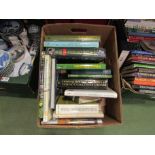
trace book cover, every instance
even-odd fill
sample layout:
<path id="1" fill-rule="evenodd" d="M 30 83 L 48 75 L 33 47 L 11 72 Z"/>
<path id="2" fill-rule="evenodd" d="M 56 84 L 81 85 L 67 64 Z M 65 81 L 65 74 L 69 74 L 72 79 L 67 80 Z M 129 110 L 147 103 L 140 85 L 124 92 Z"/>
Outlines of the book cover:
<path id="1" fill-rule="evenodd" d="M 89 89 L 87 88 L 91 89 L 89 88 L 94 89 L 106 89 L 108 84 L 108 80 L 107 79 L 103 80 L 96 80 L 90 79 L 92 80 L 88 79 L 59 79 L 57 85 L 59 88 L 72 88 L 81 89 L 79 88 L 84 89 Z"/>
<path id="2" fill-rule="evenodd" d="M 95 41 L 100 42 L 101 41 L 101 37 L 96 35 L 45 35 L 45 41 Z"/>
<path id="3" fill-rule="evenodd" d="M 66 68 L 67 70 L 69 69 L 73 70 L 71 69 L 79 69 L 77 70 L 84 69 L 106 69 L 106 64 L 104 63 L 98 63 L 86 64 L 82 64 L 78 63 L 80 64 L 58 64 L 56 65 L 56 69 L 59 69 L 57 70 L 61 69 L 65 70 Z"/>
<path id="4" fill-rule="evenodd" d="M 87 90 L 83 89 L 66 89 L 64 95 L 67 96 L 82 96 L 97 97 L 112 98 L 117 98 L 117 93 L 111 89 L 109 87 L 108 89 L 102 90 L 95 90 L 85 89 Z"/>
<path id="5" fill-rule="evenodd" d="M 69 73 L 74 74 L 78 74 L 76 75 L 83 74 L 88 74 L 99 75 L 103 74 L 104 75 L 111 75 L 112 73 L 110 69 L 105 69 L 103 70 L 71 70 L 71 72 Z"/>
<path id="6" fill-rule="evenodd" d="M 95 78 L 93 79 L 98 78 L 104 78 L 109 79 L 107 78 L 112 78 L 112 75 L 101 74 L 99 75 L 95 74 L 97 75 L 87 74 L 78 74 L 80 75 L 76 74 L 68 74 L 68 78 Z"/>
<path id="7" fill-rule="evenodd" d="M 95 41 L 89 41 L 91 42 L 86 41 L 88 42 L 76 41 L 44 41 L 44 47 L 54 47 L 65 48 L 63 47 L 70 48 L 99 48 L 99 42 Z"/>
<path id="8" fill-rule="evenodd" d="M 68 57 L 70 58 L 72 57 L 81 58 L 85 57 L 83 58 L 102 58 L 102 59 L 106 58 L 106 54 L 105 49 L 101 48 L 47 48 L 46 52 L 51 54 L 51 55 L 59 58 L 60 57 L 64 58 Z"/>

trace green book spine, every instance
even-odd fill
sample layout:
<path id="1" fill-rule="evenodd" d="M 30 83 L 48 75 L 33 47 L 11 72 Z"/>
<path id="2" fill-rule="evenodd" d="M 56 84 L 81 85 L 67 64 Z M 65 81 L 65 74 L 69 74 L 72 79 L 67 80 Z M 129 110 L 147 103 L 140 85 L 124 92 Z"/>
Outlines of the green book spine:
<path id="1" fill-rule="evenodd" d="M 96 41 L 100 42 L 101 38 L 100 36 L 94 35 L 46 35 L 45 37 L 45 41 Z"/>
<path id="2" fill-rule="evenodd" d="M 80 75 L 76 74 L 68 74 L 68 77 L 71 78 L 112 78 L 112 75 L 102 75 L 104 74 L 99 75 L 95 75 L 83 74 L 78 74 Z"/>
<path id="3" fill-rule="evenodd" d="M 47 48 L 46 51 L 54 56 L 61 56 L 66 57 L 66 56 L 81 57 L 79 58 L 84 57 L 94 57 L 105 58 L 106 56 L 105 49 L 101 48 Z"/>
<path id="4" fill-rule="evenodd" d="M 58 70 L 61 69 L 69 69 L 67 70 L 72 69 L 106 69 L 106 64 L 102 63 L 97 63 L 99 64 L 57 64 L 57 68 Z"/>
<path id="5" fill-rule="evenodd" d="M 144 64 L 140 64 L 136 63 L 132 65 L 135 67 L 148 68 L 148 69 L 151 68 L 155 68 L 155 65 Z"/>

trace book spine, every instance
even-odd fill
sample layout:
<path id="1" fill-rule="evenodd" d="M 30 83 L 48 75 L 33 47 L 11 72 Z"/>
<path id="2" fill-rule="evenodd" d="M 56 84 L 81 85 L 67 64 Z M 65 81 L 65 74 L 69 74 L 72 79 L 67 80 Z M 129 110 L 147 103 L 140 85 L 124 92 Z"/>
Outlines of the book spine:
<path id="1" fill-rule="evenodd" d="M 68 78 L 112 78 L 112 75 L 106 75 L 100 74 L 102 75 L 97 75 L 83 74 L 78 74 L 80 75 L 74 74 L 68 74 Z"/>
<path id="2" fill-rule="evenodd" d="M 53 56 L 60 57 L 58 56 L 65 57 L 81 57 L 79 58 L 83 57 L 87 57 L 90 58 L 88 57 L 101 58 L 106 58 L 106 56 L 105 49 L 99 48 L 98 49 L 94 48 L 56 48 L 58 49 L 52 48 L 47 48 L 47 52 L 50 53 L 52 53 Z"/>
<path id="3" fill-rule="evenodd" d="M 56 114 L 61 115 L 65 115 L 76 114 L 80 115 L 81 114 L 96 114 L 100 112 L 101 112 L 101 110 L 99 104 L 57 104 L 56 107 Z"/>
<path id="4" fill-rule="evenodd" d="M 154 34 L 155 32 L 153 29 L 149 29 L 143 28 L 144 29 L 140 28 L 136 27 L 138 28 L 127 28 L 127 32 L 130 33 L 130 32 L 133 33 L 131 32 L 136 33 L 143 33 L 150 34 Z"/>
<path id="5" fill-rule="evenodd" d="M 149 37 L 155 37 L 155 34 L 151 33 L 137 32 L 128 32 L 128 35 L 136 36 Z"/>
<path id="6" fill-rule="evenodd" d="M 138 68 L 139 73 L 140 72 L 149 73 L 155 74 L 155 69 L 151 69 L 143 68 Z"/>
<path id="7" fill-rule="evenodd" d="M 74 41 L 69 41 L 71 42 L 67 41 L 69 42 L 65 41 L 44 41 L 44 47 L 56 47 L 65 48 L 63 47 L 74 48 L 72 47 L 77 48 L 99 48 L 99 42 L 92 41 L 90 42 Z"/>
<path id="8" fill-rule="evenodd" d="M 43 122 L 48 122 L 52 117 L 50 106 L 50 89 L 51 73 L 51 68 L 50 70 L 51 66 L 51 57 L 49 55 L 45 55 L 45 59 L 44 72 L 44 93 L 43 108 Z"/>
<path id="9" fill-rule="evenodd" d="M 97 63 L 99 64 L 57 64 L 57 69 L 106 69 L 106 64 L 102 63 Z"/>
<path id="10" fill-rule="evenodd" d="M 155 82 L 143 81 L 137 81 L 135 80 L 130 83 L 137 85 L 150 86 L 155 86 Z"/>
<path id="11" fill-rule="evenodd" d="M 134 61 L 134 60 L 137 61 L 151 61 L 155 62 L 155 57 L 151 57 L 139 56 L 133 56 L 129 58 Z"/>
<path id="12" fill-rule="evenodd" d="M 61 79 L 63 80 L 59 80 L 57 85 L 58 85 L 59 88 L 107 88 L 108 80 L 93 80 L 77 79 Z"/>
<path id="13" fill-rule="evenodd" d="M 147 64 L 139 64 L 137 63 L 133 65 L 135 67 L 146 68 L 150 69 L 151 68 L 155 69 L 155 65 Z"/>
<path id="14" fill-rule="evenodd" d="M 56 102 L 55 104 L 56 100 L 55 102 L 56 92 L 56 59 L 54 58 L 52 58 L 52 67 L 51 65 L 52 69 L 51 78 L 52 76 L 51 81 L 51 98 L 50 96 L 51 100 L 51 109 L 55 109 Z"/>
<path id="15" fill-rule="evenodd" d="M 101 37 L 96 35 L 45 35 L 45 41 L 93 41 L 100 42 L 101 41 Z"/>
<path id="16" fill-rule="evenodd" d="M 58 119 L 52 120 L 46 123 L 42 122 L 42 124 L 46 124 L 59 125 L 67 125 L 65 124 L 74 125 L 76 124 L 79 125 L 94 124 L 102 124 L 103 122 L 103 120 L 98 118 L 99 119 L 95 118 L 90 118 L 86 119 L 80 118 L 81 119 L 74 118 L 76 119 L 70 118 L 68 119 L 64 118 L 60 118 Z"/>
<path id="17" fill-rule="evenodd" d="M 79 70 L 81 71 L 77 70 L 73 70 L 72 69 L 71 74 L 91 74 L 96 75 L 101 74 L 105 75 L 103 74 L 107 75 L 111 75 L 112 73 L 110 69 L 106 70 Z"/>
<path id="18" fill-rule="evenodd" d="M 131 53 L 132 54 L 147 55 L 155 56 L 155 54 L 153 52 L 147 51 L 134 50 L 132 50 Z"/>
<path id="19" fill-rule="evenodd" d="M 149 37 L 135 36 L 128 36 L 128 40 L 131 41 L 129 40 L 133 41 L 131 40 L 140 41 L 151 41 L 155 40 L 155 37 Z"/>
<path id="20" fill-rule="evenodd" d="M 136 85 L 132 85 L 133 88 L 136 89 L 145 89 L 143 90 L 147 89 L 150 90 L 154 90 L 155 92 L 155 87 L 149 86 Z"/>
<path id="21" fill-rule="evenodd" d="M 150 94 L 155 94 L 155 91 L 151 90 L 142 90 L 144 89 L 141 90 L 140 88 L 139 92 L 141 93 Z"/>
<path id="22" fill-rule="evenodd" d="M 146 82 L 144 81 L 149 82 L 155 83 L 155 79 L 145 78 L 135 78 L 136 81 L 139 81 Z"/>

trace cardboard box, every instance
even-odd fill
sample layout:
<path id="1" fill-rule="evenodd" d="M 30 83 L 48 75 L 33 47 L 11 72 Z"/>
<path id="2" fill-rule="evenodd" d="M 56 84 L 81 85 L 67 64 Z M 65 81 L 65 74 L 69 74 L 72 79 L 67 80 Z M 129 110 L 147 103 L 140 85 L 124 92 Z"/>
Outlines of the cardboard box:
<path id="1" fill-rule="evenodd" d="M 103 123 L 104 124 L 96 125 L 42 125 L 39 118 L 38 122 L 38 126 L 44 128 L 86 128 L 97 127 L 101 127 L 114 124 L 120 124 L 122 121 L 122 111 L 121 113 L 122 105 L 121 89 L 120 84 L 120 77 L 118 63 L 117 39 L 116 34 L 116 30 L 114 26 L 102 25 L 81 24 L 79 23 L 65 23 L 59 24 L 61 23 L 57 24 L 48 24 L 44 26 L 43 25 L 41 36 L 41 52 L 43 49 L 43 44 L 45 35 L 81 35 L 79 34 L 86 35 L 100 35 L 101 37 L 101 47 L 102 47 L 106 48 L 107 56 L 106 62 L 108 67 L 112 69 L 113 74 L 113 78 L 109 81 L 109 87 L 111 88 L 118 93 L 118 98 L 116 99 L 106 99 L 105 113 L 105 117 Z"/>

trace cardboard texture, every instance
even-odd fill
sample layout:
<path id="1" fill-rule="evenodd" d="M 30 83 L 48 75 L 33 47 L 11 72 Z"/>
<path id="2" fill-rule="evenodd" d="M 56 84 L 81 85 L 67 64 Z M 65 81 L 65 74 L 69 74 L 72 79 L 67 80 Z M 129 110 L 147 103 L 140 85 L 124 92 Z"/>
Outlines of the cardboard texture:
<path id="1" fill-rule="evenodd" d="M 114 26 L 102 25 L 81 24 L 79 23 L 65 23 L 59 24 L 61 23 L 58 24 L 48 24 L 44 26 L 43 26 L 42 30 L 41 39 L 41 52 L 43 49 L 43 43 L 45 35 L 100 35 L 101 37 L 101 43 L 100 47 L 102 47 L 106 49 L 107 58 L 106 59 L 107 66 L 112 69 L 113 77 L 113 78 L 109 80 L 109 84 L 110 88 L 111 88 L 118 93 L 118 98 L 116 99 L 106 99 L 105 114 L 105 116 L 103 120 L 103 124 L 91 125 L 42 125 L 38 119 L 37 123 L 39 127 L 48 128 L 86 128 L 101 127 L 109 125 L 118 124 L 122 123 L 122 116 L 121 112 L 122 106 L 122 99 L 121 95 L 120 78 L 118 62 L 117 39 L 116 34 L 116 30 Z"/>

